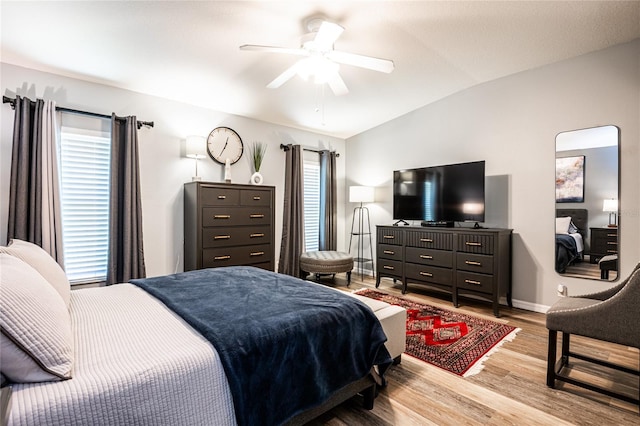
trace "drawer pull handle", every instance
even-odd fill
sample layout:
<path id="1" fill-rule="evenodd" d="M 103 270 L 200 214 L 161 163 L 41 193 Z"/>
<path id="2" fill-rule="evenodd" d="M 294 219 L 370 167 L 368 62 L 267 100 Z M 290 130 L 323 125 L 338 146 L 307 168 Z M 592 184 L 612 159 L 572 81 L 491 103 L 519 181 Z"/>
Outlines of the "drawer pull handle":
<path id="1" fill-rule="evenodd" d="M 420 238 L 420 241 L 423 242 L 432 243 L 433 241 L 433 239 L 429 238 Z"/>
<path id="2" fill-rule="evenodd" d="M 465 264 L 475 266 L 482 266 L 482 264 L 481 262 L 473 261 L 469 261 L 467 260 L 466 259 Z"/>
<path id="3" fill-rule="evenodd" d="M 256 252 L 252 252 L 251 251 L 250 256 L 260 256 L 265 254 L 265 252 L 263 251 L 260 251 Z"/>
<path id="4" fill-rule="evenodd" d="M 389 270 L 393 270 L 396 269 L 392 266 L 387 265 L 383 265 L 383 268 Z"/>
<path id="5" fill-rule="evenodd" d="M 261 198 L 260 196 L 254 196 L 253 199 L 254 200 L 258 201 L 262 199 Z"/>
<path id="6" fill-rule="evenodd" d="M 482 244 L 478 242 L 468 242 L 468 241 L 464 243 L 468 246 L 471 246 L 478 247 L 482 246 Z"/>
<path id="7" fill-rule="evenodd" d="M 229 219 L 232 217 L 229 215 L 214 215 L 214 219 Z"/>
<path id="8" fill-rule="evenodd" d="M 222 256 L 218 256 L 214 257 L 214 260 L 218 261 L 221 260 L 227 260 L 231 258 L 231 256 L 229 255 L 226 255 Z"/>
<path id="9" fill-rule="evenodd" d="M 617 245 L 617 242 L 607 242 L 607 245 Z"/>
<path id="10" fill-rule="evenodd" d="M 607 237 L 617 237 L 617 234 L 607 234 Z"/>
<path id="11" fill-rule="evenodd" d="M 613 254 L 617 253 L 617 250 L 607 250 L 608 253 L 615 253 Z"/>
<path id="12" fill-rule="evenodd" d="M 226 195 L 218 195 L 217 198 L 221 200 L 222 200 L 226 199 Z"/>
<path id="13" fill-rule="evenodd" d="M 250 218 L 264 218 L 265 215 L 263 214 L 252 214 L 251 213 Z"/>
<path id="14" fill-rule="evenodd" d="M 481 282 L 474 280 L 465 279 L 465 281 L 463 282 L 470 284 L 477 285 L 481 285 Z"/>
<path id="15" fill-rule="evenodd" d="M 214 240 L 224 240 L 229 239 L 232 237 L 229 235 L 216 235 L 215 237 L 214 235 Z"/>
<path id="16" fill-rule="evenodd" d="M 384 250 L 383 252 L 384 254 L 393 255 L 395 254 L 395 252 L 391 250 Z"/>
<path id="17" fill-rule="evenodd" d="M 383 238 L 386 239 L 393 239 L 396 237 L 392 235 L 384 235 Z"/>
<path id="18" fill-rule="evenodd" d="M 427 255 L 420 255 L 419 257 L 423 259 L 427 259 L 429 260 L 433 259 L 433 256 Z"/>
<path id="19" fill-rule="evenodd" d="M 250 234 L 250 238 L 263 237 L 264 237 L 265 234 L 263 233 L 252 233 L 254 234 Z"/>
<path id="20" fill-rule="evenodd" d="M 433 274 L 432 273 L 420 271 L 419 274 L 423 276 L 432 277 L 433 277 Z"/>

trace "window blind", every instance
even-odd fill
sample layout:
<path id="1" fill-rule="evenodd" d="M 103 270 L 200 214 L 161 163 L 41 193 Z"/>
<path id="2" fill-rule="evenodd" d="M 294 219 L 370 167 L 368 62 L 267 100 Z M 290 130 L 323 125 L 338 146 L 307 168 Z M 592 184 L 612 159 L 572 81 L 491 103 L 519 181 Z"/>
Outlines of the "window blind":
<path id="1" fill-rule="evenodd" d="M 109 133 L 62 127 L 60 135 L 60 167 L 62 224 L 63 232 L 63 247 L 66 273 L 71 283 L 94 282 L 104 280 L 106 276 L 108 249 L 109 200 L 110 138 Z"/>
<path id="2" fill-rule="evenodd" d="M 304 207 L 305 243 L 306 251 L 317 251 L 319 247 L 320 205 L 320 166 L 319 162 L 315 162 L 304 160 Z"/>

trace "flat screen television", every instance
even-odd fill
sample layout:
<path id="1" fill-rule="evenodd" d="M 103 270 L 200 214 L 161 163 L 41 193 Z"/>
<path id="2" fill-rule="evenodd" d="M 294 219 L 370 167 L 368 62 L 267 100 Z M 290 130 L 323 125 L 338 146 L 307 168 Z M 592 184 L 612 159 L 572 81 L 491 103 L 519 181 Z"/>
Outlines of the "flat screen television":
<path id="1" fill-rule="evenodd" d="M 471 162 L 419 168 L 394 171 L 393 186 L 393 214 L 394 220 L 419 220 L 427 222 L 460 222 L 465 221 L 484 222 L 485 214 L 485 161 L 480 161 Z"/>

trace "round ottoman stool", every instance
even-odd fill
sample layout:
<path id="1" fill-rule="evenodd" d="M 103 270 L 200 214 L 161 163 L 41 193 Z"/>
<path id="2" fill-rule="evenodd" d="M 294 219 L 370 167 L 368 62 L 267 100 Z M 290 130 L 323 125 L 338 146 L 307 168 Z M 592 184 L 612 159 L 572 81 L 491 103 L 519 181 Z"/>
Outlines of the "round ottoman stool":
<path id="1" fill-rule="evenodd" d="M 354 264 L 353 257 L 347 253 L 335 251 L 310 251 L 300 255 L 299 263 L 300 267 L 300 277 L 304 280 L 309 273 L 315 273 L 317 278 L 321 274 L 333 274 L 347 272 L 347 286 L 350 286 L 351 277 L 351 273 Z"/>

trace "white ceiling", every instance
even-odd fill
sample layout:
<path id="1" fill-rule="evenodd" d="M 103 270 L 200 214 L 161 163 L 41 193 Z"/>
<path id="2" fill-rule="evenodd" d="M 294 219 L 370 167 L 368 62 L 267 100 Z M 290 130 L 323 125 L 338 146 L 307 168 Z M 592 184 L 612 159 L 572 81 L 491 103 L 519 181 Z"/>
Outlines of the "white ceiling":
<path id="1" fill-rule="evenodd" d="M 96 82 L 274 123 L 347 138 L 466 88 L 501 77 L 640 38 L 640 1 L 401 1 L 250 1 L 58 2 L 1 2 L 1 58 L 4 62 Z M 277 90 L 264 88 L 268 83 L 299 58 L 284 55 L 239 51 L 241 44 L 261 44 L 298 48 L 306 19 L 321 14 L 346 28 L 335 45 L 335 49 L 394 60 L 396 68 L 390 75 L 342 65 L 340 73 L 351 92 L 337 98 L 327 89 L 323 98 L 321 89 L 296 77 Z M 314 109 L 324 104 L 324 125 L 322 114 Z"/>

